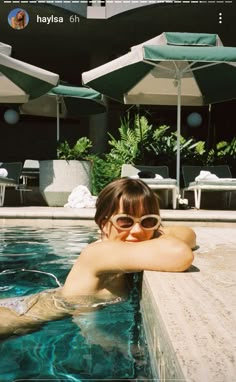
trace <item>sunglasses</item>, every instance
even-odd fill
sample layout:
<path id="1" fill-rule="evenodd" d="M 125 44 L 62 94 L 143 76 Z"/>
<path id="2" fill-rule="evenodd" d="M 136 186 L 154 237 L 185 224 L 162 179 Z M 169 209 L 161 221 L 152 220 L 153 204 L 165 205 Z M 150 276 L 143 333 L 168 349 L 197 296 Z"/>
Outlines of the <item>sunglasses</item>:
<path id="1" fill-rule="evenodd" d="M 159 215 L 151 214 L 142 216 L 141 218 L 136 218 L 132 216 L 125 214 L 118 214 L 113 216 L 109 219 L 116 228 L 120 230 L 129 230 L 137 223 L 139 223 L 144 230 L 154 230 L 158 228 L 160 226 L 161 220 Z"/>

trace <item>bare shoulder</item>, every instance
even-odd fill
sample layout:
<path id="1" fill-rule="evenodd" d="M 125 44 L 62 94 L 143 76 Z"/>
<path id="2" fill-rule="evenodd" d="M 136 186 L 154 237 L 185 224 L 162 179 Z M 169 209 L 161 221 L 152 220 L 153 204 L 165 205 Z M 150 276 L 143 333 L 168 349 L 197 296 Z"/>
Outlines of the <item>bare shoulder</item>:
<path id="1" fill-rule="evenodd" d="M 183 241 L 188 244 L 191 248 L 195 248 L 196 246 L 196 234 L 194 230 L 190 227 L 186 226 L 175 225 L 177 226 L 170 226 L 162 227 L 162 231 L 164 235 L 172 236 L 177 238 Z"/>

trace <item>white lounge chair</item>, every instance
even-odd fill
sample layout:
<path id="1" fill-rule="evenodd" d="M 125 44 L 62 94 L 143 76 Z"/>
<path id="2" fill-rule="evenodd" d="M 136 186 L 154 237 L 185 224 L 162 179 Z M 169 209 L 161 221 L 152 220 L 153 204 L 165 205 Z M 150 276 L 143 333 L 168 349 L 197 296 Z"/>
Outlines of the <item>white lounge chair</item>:
<path id="1" fill-rule="evenodd" d="M 152 178 L 139 178 L 143 181 L 148 184 L 149 187 L 154 190 L 166 190 L 165 197 L 165 201 L 168 205 L 168 192 L 172 190 L 172 203 L 173 209 L 176 209 L 176 205 L 178 193 L 179 193 L 176 179 L 169 178 L 169 170 L 167 166 L 143 166 L 139 165 L 123 164 L 121 171 L 121 177 L 135 177 L 135 176 L 139 177 L 138 174 L 140 171 L 143 172 L 155 174 L 159 175 L 164 179 Z"/>
<path id="2" fill-rule="evenodd" d="M 223 191 L 228 193 L 228 207 L 230 206 L 231 196 L 231 191 L 236 191 L 236 179 L 232 177 L 230 169 L 228 165 L 204 166 L 189 166 L 185 165 L 187 166 L 182 166 L 182 172 L 185 186 L 183 190 L 183 198 L 185 191 L 194 191 L 195 207 L 196 209 L 200 209 L 201 201 L 201 195 L 202 191 Z M 212 175 L 216 175 L 215 180 L 213 176 L 209 176 L 203 177 L 199 176 L 201 171 L 208 171 Z"/>
<path id="3" fill-rule="evenodd" d="M 8 173 L 8 177 L 4 177 L 0 176 L 0 207 L 3 206 L 5 197 L 5 193 L 6 187 L 13 187 L 18 190 L 21 191 L 21 186 L 19 183 L 20 175 L 21 177 L 22 163 L 20 162 L 14 162 L 10 163 L 4 162 L 0 164 L 0 168 L 2 168 L 6 169 Z M 20 191 L 20 196 L 22 201 L 22 195 Z"/>
<path id="4" fill-rule="evenodd" d="M 28 159 L 26 160 L 25 161 L 22 170 L 21 175 L 23 183 L 23 184 L 27 185 L 29 179 L 34 179 L 38 180 L 39 178 L 39 171 L 40 165 L 38 160 L 34 160 Z"/>

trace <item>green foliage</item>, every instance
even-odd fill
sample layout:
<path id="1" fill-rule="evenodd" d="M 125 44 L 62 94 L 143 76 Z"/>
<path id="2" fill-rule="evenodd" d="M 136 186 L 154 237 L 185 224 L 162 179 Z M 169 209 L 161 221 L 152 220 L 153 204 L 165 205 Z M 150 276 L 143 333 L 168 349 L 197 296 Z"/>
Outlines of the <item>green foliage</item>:
<path id="1" fill-rule="evenodd" d="M 126 118 L 121 119 L 121 124 L 118 130 L 120 136 L 118 140 L 108 132 L 110 139 L 108 143 L 111 147 L 110 152 L 102 156 L 93 155 L 89 157 L 93 162 L 92 180 L 93 188 L 93 194 L 96 195 L 108 184 L 115 179 L 119 178 L 121 174 L 121 166 L 125 163 L 136 163 L 142 160 L 142 154 L 144 145 L 147 143 L 149 135 L 152 134 L 152 127 L 145 116 L 139 117 L 139 115 L 135 115 L 133 119 L 131 119 L 129 113 Z"/>
<path id="2" fill-rule="evenodd" d="M 59 144 L 57 148 L 57 159 L 63 159 L 70 160 L 71 158 L 71 149 L 68 142 L 66 141 L 64 142 Z"/>
<path id="3" fill-rule="evenodd" d="M 75 144 L 75 145 L 71 147 L 67 141 L 64 142 L 59 144 L 57 150 L 57 158 L 59 159 L 72 160 L 82 160 L 87 159 L 88 155 L 89 148 L 93 147 L 92 146 L 92 142 L 86 137 L 81 137 Z"/>
<path id="4" fill-rule="evenodd" d="M 152 135 L 149 140 L 145 146 L 144 156 L 146 164 L 168 165 L 170 168 L 175 166 L 177 147 L 177 132 L 172 132 L 170 126 L 163 125 L 154 129 Z M 180 142 L 181 162 L 189 161 L 187 162 L 195 161 L 201 146 L 200 142 L 195 142 L 194 138 L 186 139 L 182 136 L 180 136 Z"/>
<path id="5" fill-rule="evenodd" d="M 137 162 L 141 160 L 143 155 L 143 148 L 148 139 L 149 136 L 152 129 L 152 125 L 149 125 L 146 116 L 139 117 L 139 115 L 135 115 L 134 119 L 131 120 L 128 113 L 127 118 L 121 119 L 121 125 L 118 130 L 120 134 L 120 139 L 116 139 L 115 137 L 110 134 L 109 135 L 111 139 L 108 142 L 111 147 L 112 147 L 109 154 L 109 159 L 116 162 L 118 164 L 128 163 L 132 163 Z"/>
<path id="6" fill-rule="evenodd" d="M 211 149 L 208 154 L 207 163 L 208 164 L 226 164 L 233 165 L 233 161 L 235 164 L 236 156 L 236 138 L 234 137 L 231 142 L 223 141 L 218 142 L 215 147 L 211 148 Z"/>
<path id="7" fill-rule="evenodd" d="M 201 141 L 197 142 L 197 143 L 195 147 L 195 151 L 196 155 L 203 156 L 205 153 L 206 155 L 206 150 L 205 146 L 206 142 L 202 141 Z"/>
<path id="8" fill-rule="evenodd" d="M 101 155 L 89 154 L 89 150 L 92 146 L 92 142 L 88 138 L 84 137 L 80 138 L 72 148 L 66 140 L 58 146 L 58 159 L 63 159 L 70 160 L 75 159 L 79 160 L 82 159 L 91 160 L 93 164 L 92 169 L 92 193 L 96 195 L 108 184 L 115 179 L 119 178 L 121 174 L 121 168 L 123 163 L 150 165 L 167 165 L 170 170 L 170 176 L 175 176 L 175 169 L 177 146 L 177 132 L 171 130 L 171 126 L 163 125 L 158 127 L 154 127 L 150 124 L 145 116 L 135 115 L 132 120 L 128 113 L 126 118 L 121 119 L 121 124 L 118 130 L 119 134 L 119 138 L 117 139 L 109 133 L 109 138 L 110 151 L 106 154 Z M 228 164 L 232 167 L 235 162 L 236 156 L 236 137 L 229 143 L 225 141 L 218 142 L 215 146 L 209 150 L 206 149 L 206 142 L 202 141 L 197 141 L 191 137 L 187 139 L 181 136 L 180 141 L 181 164 L 198 165 Z"/>
<path id="9" fill-rule="evenodd" d="M 112 161 L 108 153 L 106 156 L 100 157 L 96 155 L 92 155 L 89 157 L 92 161 L 93 164 L 92 169 L 92 194 L 97 196 L 99 192 L 108 184 L 114 180 L 120 177 L 121 171 L 121 165 L 119 164 L 117 165 L 116 161 Z"/>
<path id="10" fill-rule="evenodd" d="M 110 151 L 101 157 L 93 156 L 93 190 L 94 194 L 98 194 L 105 186 L 113 180 L 120 177 L 122 164 L 127 163 L 133 164 L 154 165 L 167 165 L 170 171 L 170 175 L 174 177 L 176 169 L 177 132 L 171 130 L 171 126 L 163 125 L 155 128 L 148 123 L 147 117 L 136 115 L 132 120 L 128 113 L 127 117 L 122 119 L 120 128 L 118 129 L 119 135 L 118 139 L 109 134 L 110 139 L 108 143 L 111 147 Z M 187 139 L 181 135 L 180 141 L 181 165 L 185 164 L 194 165 L 207 165 L 220 163 L 233 164 L 236 154 L 236 137 L 229 143 L 224 141 L 217 143 L 216 147 L 208 151 L 206 148 L 206 142 L 202 141 L 197 141 L 191 137 Z"/>

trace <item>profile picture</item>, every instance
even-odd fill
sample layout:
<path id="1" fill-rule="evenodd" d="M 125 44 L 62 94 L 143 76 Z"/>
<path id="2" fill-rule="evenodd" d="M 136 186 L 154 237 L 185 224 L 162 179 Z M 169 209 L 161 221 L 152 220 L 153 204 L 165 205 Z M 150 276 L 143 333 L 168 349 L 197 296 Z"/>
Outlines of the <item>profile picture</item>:
<path id="1" fill-rule="evenodd" d="M 9 13 L 8 18 L 8 22 L 11 27 L 18 30 L 23 29 L 28 25 L 29 21 L 29 16 L 27 12 L 24 9 L 20 8 L 15 8 Z"/>

